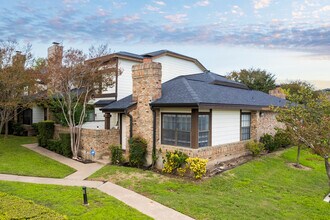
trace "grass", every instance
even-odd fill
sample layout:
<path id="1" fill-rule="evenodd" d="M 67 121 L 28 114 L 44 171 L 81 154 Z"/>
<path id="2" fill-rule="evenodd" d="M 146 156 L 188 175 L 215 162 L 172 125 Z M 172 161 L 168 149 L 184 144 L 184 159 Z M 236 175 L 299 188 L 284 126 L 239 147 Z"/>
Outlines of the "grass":
<path id="1" fill-rule="evenodd" d="M 72 168 L 30 150 L 21 146 L 23 144 L 35 143 L 37 141 L 35 137 L 25 137 L 9 136 L 5 139 L 2 135 L 0 138 L 0 173 L 5 174 L 11 174 L 29 176 L 47 177 L 62 178 L 76 171 Z"/>
<path id="2" fill-rule="evenodd" d="M 18 197 L 9 195 L 5 193 L 0 192 L 0 219 L 34 219 L 38 216 L 38 219 L 51 219 L 56 220 L 65 219 L 65 216 L 63 216 L 50 209 L 43 206 L 38 205 L 31 201 L 22 199 Z"/>
<path id="3" fill-rule="evenodd" d="M 150 219 L 150 218 L 121 202 L 95 189 L 87 189 L 89 206 L 83 205 L 82 190 L 80 187 L 71 187 L 51 185 L 44 185 L 24 183 L 0 181 L 0 191 L 4 192 L 13 196 L 19 197 L 21 199 L 34 201 L 33 203 L 46 207 L 63 216 L 66 216 L 70 219 L 77 219 L 81 220 L 88 219 Z M 9 211 L 10 207 L 3 211 L 0 202 L 0 213 L 3 212 Z M 32 210 L 25 209 L 20 211 L 29 213 Z M 15 200 L 13 204 L 19 204 Z M 38 219 L 43 219 L 41 215 Z M 0 218 L 1 220 L 1 213 Z"/>
<path id="4" fill-rule="evenodd" d="M 322 201 L 325 196 L 329 191 L 323 160 L 307 151 L 303 151 L 301 157 L 301 163 L 312 168 L 310 171 L 303 170 L 299 170 L 289 167 L 287 163 L 295 161 L 296 148 L 286 149 L 282 154 L 277 153 L 258 158 L 241 166 L 217 176 L 201 181 L 190 181 L 161 175 L 148 171 L 144 171 L 132 168 L 112 166 L 107 166 L 93 174 L 89 179 L 108 180 L 135 191 L 174 209 L 197 219 L 329 219 L 330 213 L 330 205 Z"/>

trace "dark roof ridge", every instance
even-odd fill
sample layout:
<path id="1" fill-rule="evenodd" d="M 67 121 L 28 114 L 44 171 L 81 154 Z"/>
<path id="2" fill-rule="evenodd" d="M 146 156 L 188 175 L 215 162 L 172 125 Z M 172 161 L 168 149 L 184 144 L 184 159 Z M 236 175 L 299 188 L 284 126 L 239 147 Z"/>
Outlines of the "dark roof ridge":
<path id="1" fill-rule="evenodd" d="M 187 89 L 194 100 L 198 103 L 200 102 L 200 100 L 197 94 L 190 85 L 187 79 L 183 77 L 182 80 Z"/>

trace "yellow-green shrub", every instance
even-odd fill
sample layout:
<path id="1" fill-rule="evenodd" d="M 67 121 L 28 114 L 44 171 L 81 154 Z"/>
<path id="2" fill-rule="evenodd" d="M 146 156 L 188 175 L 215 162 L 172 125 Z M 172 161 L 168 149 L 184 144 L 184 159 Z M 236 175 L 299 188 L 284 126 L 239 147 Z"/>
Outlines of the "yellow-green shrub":
<path id="1" fill-rule="evenodd" d="M 162 171 L 166 173 L 173 173 L 176 171 L 178 171 L 180 175 L 181 174 L 183 170 L 178 170 L 179 168 L 183 168 L 186 162 L 186 160 L 188 157 L 187 155 L 179 151 L 174 151 L 176 152 L 166 152 L 166 159 L 164 165 L 164 167 Z"/>
<path id="2" fill-rule="evenodd" d="M 193 172 L 194 176 L 195 179 L 199 179 L 203 177 L 206 173 L 206 167 L 208 160 L 206 159 L 204 159 L 196 157 L 194 158 L 190 158 L 186 159 L 187 164 L 187 168 Z"/>

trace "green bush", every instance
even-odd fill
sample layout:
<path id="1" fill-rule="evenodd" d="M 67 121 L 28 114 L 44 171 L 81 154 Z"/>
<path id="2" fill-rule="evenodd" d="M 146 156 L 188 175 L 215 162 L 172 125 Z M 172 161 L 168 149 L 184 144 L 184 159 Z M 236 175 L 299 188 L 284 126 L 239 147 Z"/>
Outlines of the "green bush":
<path id="1" fill-rule="evenodd" d="M 38 123 L 32 123 L 32 127 L 34 130 L 36 135 L 40 134 L 38 132 Z"/>
<path id="2" fill-rule="evenodd" d="M 20 136 L 26 136 L 27 134 L 27 132 L 23 127 L 21 123 L 14 123 L 12 126 L 13 131 L 13 135 Z"/>
<path id="3" fill-rule="evenodd" d="M 44 147 L 51 151 L 55 152 L 59 154 L 61 154 L 61 141 L 59 140 L 51 139 L 47 141 L 47 145 L 48 146 Z"/>
<path id="4" fill-rule="evenodd" d="M 140 137 L 134 137 L 130 139 L 129 144 L 129 164 L 134 167 L 142 167 L 144 164 L 146 159 L 147 147 L 147 142 L 144 138 Z"/>
<path id="5" fill-rule="evenodd" d="M 264 144 L 265 148 L 268 152 L 272 152 L 278 148 L 278 147 L 274 141 L 274 137 L 272 135 L 268 134 L 264 134 L 260 139 L 260 142 Z"/>
<path id="6" fill-rule="evenodd" d="M 279 147 L 287 147 L 291 145 L 292 143 L 290 137 L 285 131 L 286 130 L 279 129 L 275 135 L 274 138 L 275 145 L 277 145 L 279 149 Z"/>
<path id="7" fill-rule="evenodd" d="M 47 142 L 47 146 L 44 148 L 48 148 L 47 149 L 62 155 L 70 158 L 72 157 L 71 144 L 70 134 L 68 133 L 61 133 L 59 134 L 60 138 L 59 140 L 49 139 Z"/>
<path id="8" fill-rule="evenodd" d="M 250 141 L 246 144 L 246 148 L 251 152 L 253 156 L 257 156 L 258 155 L 263 151 L 265 150 L 264 145 L 265 144 L 252 140 Z"/>
<path id="9" fill-rule="evenodd" d="M 71 137 L 69 133 L 61 133 L 59 134 L 61 145 L 61 153 L 59 153 L 63 155 L 63 156 L 71 158 L 72 157 L 71 144 Z"/>
<path id="10" fill-rule="evenodd" d="M 123 151 L 121 146 L 119 145 L 111 145 L 109 148 L 111 152 L 111 163 L 116 165 L 121 164 L 124 160 L 123 155 Z"/>
<path id="11" fill-rule="evenodd" d="M 163 172 L 169 173 L 173 173 L 177 171 L 183 174 L 185 170 L 184 169 L 180 169 L 186 164 L 186 160 L 188 159 L 188 156 L 182 152 L 178 151 L 174 151 L 176 152 L 166 152 L 166 159 L 164 165 Z"/>
<path id="12" fill-rule="evenodd" d="M 37 137 L 38 137 L 38 142 L 39 146 L 44 147 L 46 147 L 48 142 L 48 140 L 52 139 L 54 134 L 54 122 L 52 121 L 42 121 L 44 122 L 39 122 L 37 128 L 38 126 L 38 131 L 39 133 Z"/>

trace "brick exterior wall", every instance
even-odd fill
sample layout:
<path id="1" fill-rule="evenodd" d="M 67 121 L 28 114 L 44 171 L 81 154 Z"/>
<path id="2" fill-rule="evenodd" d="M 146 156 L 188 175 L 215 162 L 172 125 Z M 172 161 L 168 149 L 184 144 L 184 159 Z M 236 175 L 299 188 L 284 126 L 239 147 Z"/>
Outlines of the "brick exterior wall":
<path id="1" fill-rule="evenodd" d="M 80 146 L 80 156 L 84 157 L 85 158 L 89 156 L 89 153 L 92 147 L 96 152 L 95 159 L 101 158 L 104 156 L 108 156 L 109 154 L 109 146 L 112 145 L 119 145 L 120 143 L 120 133 L 119 129 L 101 130 L 86 129 L 82 129 L 81 139 Z M 54 139 L 58 139 L 59 137 L 59 133 L 69 133 L 69 128 L 58 125 L 55 125 Z"/>
<path id="2" fill-rule="evenodd" d="M 252 112 L 251 113 L 251 139 L 259 140 L 261 136 L 262 136 L 267 133 L 273 135 L 275 135 L 276 131 L 275 128 L 280 128 L 285 129 L 285 124 L 281 123 L 276 120 L 276 113 L 271 111 L 262 111 L 260 115 L 260 111 L 254 111 Z"/>
<path id="3" fill-rule="evenodd" d="M 186 154 L 190 157 L 198 157 L 206 159 L 208 159 L 208 164 L 206 166 L 211 167 L 218 163 L 249 154 L 250 153 L 246 150 L 245 146 L 248 141 L 241 141 L 239 142 L 235 142 L 233 143 L 220 145 L 216 146 L 212 146 L 195 149 L 183 147 L 179 147 L 166 145 L 158 145 L 158 150 L 161 149 L 161 154 L 159 155 L 159 159 L 161 155 L 164 159 L 166 154 L 167 151 L 172 152 L 176 150 L 180 151 Z M 157 161 L 157 167 L 162 168 L 163 164 L 162 159 Z"/>
<path id="4" fill-rule="evenodd" d="M 152 164 L 152 155 L 153 133 L 153 113 L 149 105 L 151 101 L 155 100 L 161 97 L 161 76 L 162 78 L 161 64 L 153 62 L 145 62 L 145 63 L 134 65 L 132 68 L 133 90 L 133 101 L 137 102 L 136 108 L 130 112 L 133 118 L 133 136 L 140 136 L 146 139 L 148 143 L 147 164 Z"/>

